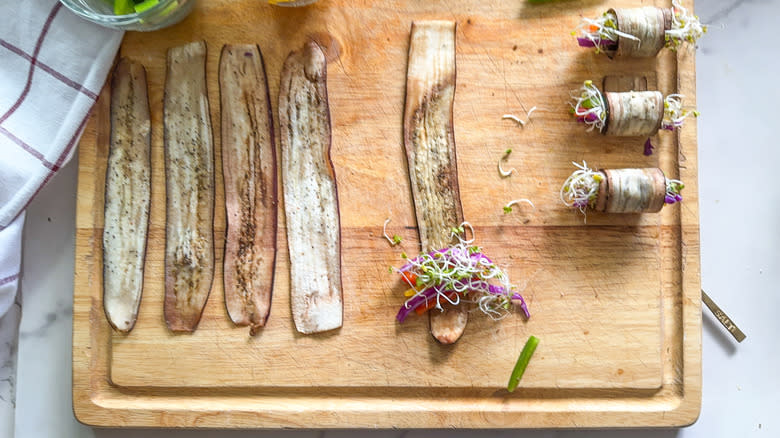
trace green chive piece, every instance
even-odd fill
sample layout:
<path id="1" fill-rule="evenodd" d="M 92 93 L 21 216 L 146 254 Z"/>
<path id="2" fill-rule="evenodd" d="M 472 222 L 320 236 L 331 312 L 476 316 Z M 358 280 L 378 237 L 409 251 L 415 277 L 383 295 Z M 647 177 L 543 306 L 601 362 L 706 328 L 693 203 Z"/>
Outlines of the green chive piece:
<path id="1" fill-rule="evenodd" d="M 540 340 L 534 336 L 530 336 L 523 349 L 519 357 L 510 377 L 507 388 L 508 392 L 513 392 L 517 387 L 532 356 Z"/>
<path id="2" fill-rule="evenodd" d="M 162 11 L 161 10 L 160 16 L 164 17 L 167 16 L 173 12 L 176 11 L 179 6 L 179 5 L 178 1 L 173 1 L 169 6 Z"/>
<path id="3" fill-rule="evenodd" d="M 157 5 L 160 2 L 157 0 L 144 0 L 143 2 L 136 4 L 135 4 L 134 8 L 136 13 L 140 13 L 145 11 Z"/>
<path id="4" fill-rule="evenodd" d="M 113 2 L 114 6 L 114 15 L 124 15 L 131 14 L 135 12 L 134 8 L 134 4 L 133 0 L 116 0 Z"/>

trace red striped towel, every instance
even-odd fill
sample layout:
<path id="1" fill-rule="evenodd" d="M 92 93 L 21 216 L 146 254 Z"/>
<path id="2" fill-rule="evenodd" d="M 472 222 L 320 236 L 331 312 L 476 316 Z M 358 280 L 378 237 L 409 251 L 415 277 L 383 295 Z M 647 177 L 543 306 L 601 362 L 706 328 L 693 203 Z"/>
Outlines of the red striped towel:
<path id="1" fill-rule="evenodd" d="M 55 0 L 27 0 L 22 2 L 0 1 L 0 317 L 13 302 L 19 279 L 21 235 L 26 207 L 41 189 L 72 156 L 92 108 L 103 85 L 124 33 L 98 26 L 80 19 Z"/>

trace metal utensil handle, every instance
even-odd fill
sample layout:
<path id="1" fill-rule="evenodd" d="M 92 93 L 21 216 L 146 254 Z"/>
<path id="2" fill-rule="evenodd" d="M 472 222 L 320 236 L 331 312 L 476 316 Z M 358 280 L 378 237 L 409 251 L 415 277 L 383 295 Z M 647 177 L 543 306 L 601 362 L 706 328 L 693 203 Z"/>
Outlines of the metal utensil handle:
<path id="1" fill-rule="evenodd" d="M 738 342 L 742 342 L 747 337 L 736 325 L 713 301 L 702 289 L 702 299 L 705 304 L 718 320 L 726 329 Z"/>

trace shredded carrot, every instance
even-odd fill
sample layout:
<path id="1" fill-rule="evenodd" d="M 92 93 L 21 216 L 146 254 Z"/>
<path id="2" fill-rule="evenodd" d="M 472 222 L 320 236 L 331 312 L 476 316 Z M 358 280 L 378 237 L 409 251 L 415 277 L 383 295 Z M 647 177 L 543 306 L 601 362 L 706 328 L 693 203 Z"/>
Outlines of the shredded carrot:
<path id="1" fill-rule="evenodd" d="M 415 311 L 418 315 L 421 315 L 433 308 L 437 305 L 437 300 L 434 298 L 430 299 L 424 304 L 416 308 Z M 457 294 L 457 293 L 453 291 L 445 294 L 450 300 L 453 300 Z"/>
<path id="2" fill-rule="evenodd" d="M 415 287 L 417 279 L 417 275 L 411 272 L 402 272 L 401 275 L 404 281 L 405 282 L 409 285 L 413 287 Z"/>

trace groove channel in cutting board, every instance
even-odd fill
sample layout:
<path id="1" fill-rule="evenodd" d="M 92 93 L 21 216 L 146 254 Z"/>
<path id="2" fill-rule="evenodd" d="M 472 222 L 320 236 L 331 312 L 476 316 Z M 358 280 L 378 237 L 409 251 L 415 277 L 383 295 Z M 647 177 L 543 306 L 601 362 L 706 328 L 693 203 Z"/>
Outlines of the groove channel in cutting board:
<path id="1" fill-rule="evenodd" d="M 178 26 L 152 34 L 127 34 L 121 53 L 143 63 L 148 72 L 152 127 L 152 205 L 143 298 L 136 327 L 128 336 L 112 332 L 102 313 L 100 244 L 106 152 L 107 106 L 101 100 L 80 144 L 74 332 L 74 405 L 77 417 L 90 424 L 116 426 L 237 427 L 477 427 L 669 426 L 690 423 L 698 414 L 701 386 L 698 213 L 695 123 L 687 124 L 680 134 L 658 133 L 654 156 L 641 155 L 642 139 L 620 139 L 585 133 L 566 113 L 569 92 L 589 78 L 598 83 L 607 75 L 653 77 L 662 93 L 681 92 L 695 106 L 693 52 L 663 53 L 656 59 L 613 61 L 578 48 L 569 33 L 583 16 L 601 14 L 604 4 L 554 2 L 537 7 L 525 2 L 452 1 L 445 12 L 438 2 L 399 1 L 390 8 L 364 1 L 322 0 L 309 8 L 284 10 L 252 0 L 199 2 L 192 16 Z M 215 271 L 214 286 L 196 333 L 177 336 L 166 330 L 162 315 L 165 208 L 161 110 L 166 48 L 203 38 L 208 43 L 207 76 L 214 131 L 219 131 L 217 72 L 220 47 L 227 43 L 258 43 L 264 53 L 273 109 L 277 103 L 280 69 L 285 56 L 311 36 L 323 43 L 328 58 L 329 94 L 333 127 L 332 155 L 338 183 L 343 245 L 344 327 L 335 335 L 298 336 L 293 329 L 289 303 L 289 258 L 284 245 L 280 243 L 271 311 L 267 326 L 254 339 L 231 323 L 224 308 L 221 268 Z M 469 329 L 455 346 L 441 347 L 428 335 L 426 318 L 411 317 L 401 326 L 393 320 L 405 288 L 387 269 L 400 264 L 399 252 L 416 253 L 417 237 L 402 141 L 402 117 L 410 21 L 423 19 L 457 20 L 457 78 L 454 108 L 460 191 L 464 214 L 475 227 L 479 244 L 524 290 L 532 316 L 528 322 L 515 315 L 496 323 L 478 314 L 470 318 Z M 588 214 L 587 221 L 559 204 L 558 190 L 575 162 L 585 160 L 596 168 L 658 167 L 686 182 L 685 201 L 654 216 Z M 517 392 L 510 395 L 504 390 L 510 370 L 530 333 L 542 340 Z M 215 266 L 222 266 L 225 220 L 219 141 L 216 137 Z M 509 146 L 514 150 L 507 165 L 519 171 L 509 179 L 499 179 L 495 163 Z M 524 129 L 500 117 L 508 112 L 522 117 L 532 105 L 538 108 Z M 392 218 L 387 232 L 404 237 L 401 246 L 391 248 L 381 236 L 384 219 Z M 506 216 L 501 207 L 515 198 L 531 198 L 537 209 L 522 206 Z M 284 214 L 280 208 L 278 242 L 285 242 Z"/>
<path id="2" fill-rule="evenodd" d="M 305 387 L 380 386 L 460 387 L 501 388 L 507 378 L 500 364 L 513 363 L 528 332 L 546 340 L 547 347 L 537 355 L 523 382 L 526 387 L 570 386 L 597 388 L 659 388 L 661 380 L 659 271 L 647 272 L 647 265 L 659 266 L 658 229 L 606 227 L 594 230 L 580 227 L 538 227 L 504 230 L 476 227 L 483 245 L 494 248 L 492 258 L 512 267 L 509 275 L 532 279 L 526 293 L 534 315 L 528 323 L 515 316 L 496 323 L 487 318 L 478 318 L 460 341 L 465 346 L 449 349 L 438 348 L 427 332 L 427 320 L 418 317 L 398 326 L 394 319 L 401 287 L 396 284 L 361 284 L 362 271 L 382 276 L 372 261 L 355 257 L 367 247 L 391 260 L 391 251 L 381 251 L 368 229 L 344 228 L 345 277 L 345 325 L 337 336 L 304 337 L 294 333 L 287 293 L 275 294 L 275 302 L 266 328 L 252 340 L 234 330 L 225 330 L 221 306 L 212 306 L 203 317 L 201 328 L 193 336 L 169 336 L 163 327 L 145 327 L 144 336 L 130 336 L 114 344 L 111 365 L 111 381 L 120 386 L 202 387 L 223 385 L 260 387 L 291 386 Z M 566 269 L 577 244 L 585 244 L 605 256 L 577 267 L 576 271 L 564 277 L 558 274 Z M 153 319 L 160 302 L 147 296 L 144 310 Z M 498 248 L 506 239 L 516 242 L 511 251 Z M 157 353 L 155 345 L 164 344 L 164 354 Z M 364 302 L 365 296 L 374 296 L 373 303 Z M 635 292 L 656 289 L 652 294 Z M 609 277 L 602 275 L 607 269 L 613 273 Z M 387 354 L 393 350 L 404 354 Z M 279 262 L 287 263 L 286 255 Z"/>

